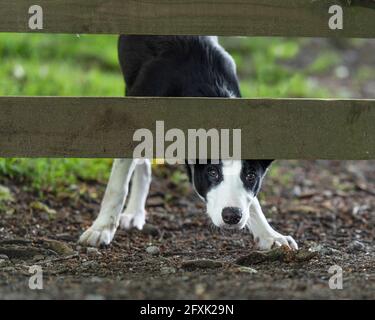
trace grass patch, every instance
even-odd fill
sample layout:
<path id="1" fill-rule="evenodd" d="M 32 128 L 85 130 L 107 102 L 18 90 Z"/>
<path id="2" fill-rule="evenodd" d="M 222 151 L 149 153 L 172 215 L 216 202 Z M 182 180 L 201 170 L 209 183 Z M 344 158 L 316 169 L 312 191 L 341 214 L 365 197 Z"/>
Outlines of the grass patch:
<path id="1" fill-rule="evenodd" d="M 99 35 L 16 34 L 1 33 L 0 38 L 0 57 L 2 64 L 0 71 L 0 95 L 41 96 L 123 96 L 124 86 L 117 59 L 117 36 Z M 318 58 L 308 70 L 295 71 L 290 69 L 283 63 L 295 59 L 309 40 L 289 38 L 254 38 L 232 37 L 220 39 L 237 62 L 243 97 L 328 97 L 329 93 L 326 89 L 310 79 L 306 72 L 320 73 L 337 63 L 337 55 L 329 52 Z M 110 173 L 111 160 L 105 159 L 0 159 L 0 176 L 6 176 L 23 181 L 34 189 L 41 190 L 55 191 L 72 184 L 76 184 L 83 180 L 105 181 Z M 362 70 L 360 76 L 366 78 L 366 71 Z M 179 181 L 181 177 L 175 176 L 171 178 Z"/>
<path id="2" fill-rule="evenodd" d="M 336 52 L 328 51 L 324 52 L 316 58 L 314 62 L 309 66 L 308 71 L 310 73 L 316 74 L 318 73 L 319 74 L 330 71 L 333 67 L 338 66 L 341 60 L 340 56 Z"/>
<path id="3" fill-rule="evenodd" d="M 36 190 L 43 190 L 53 192 L 63 190 L 69 185 L 76 184 L 83 180 L 88 181 L 94 181 L 105 182 L 108 178 L 110 171 L 112 160 L 108 159 L 46 159 L 42 158 L 38 159 L 28 159 L 24 158 L 10 159 L 0 159 L 0 176 L 4 175 L 21 182 L 25 182 L 32 188 Z"/>

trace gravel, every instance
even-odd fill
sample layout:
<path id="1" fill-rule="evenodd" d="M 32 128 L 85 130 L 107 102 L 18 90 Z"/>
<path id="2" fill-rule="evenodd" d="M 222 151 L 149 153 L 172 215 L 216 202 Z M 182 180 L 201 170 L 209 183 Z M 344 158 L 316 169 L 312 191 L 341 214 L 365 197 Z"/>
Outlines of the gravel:
<path id="1" fill-rule="evenodd" d="M 156 256 L 160 254 L 160 249 L 156 246 L 150 246 L 146 248 L 146 251 L 148 254 Z"/>

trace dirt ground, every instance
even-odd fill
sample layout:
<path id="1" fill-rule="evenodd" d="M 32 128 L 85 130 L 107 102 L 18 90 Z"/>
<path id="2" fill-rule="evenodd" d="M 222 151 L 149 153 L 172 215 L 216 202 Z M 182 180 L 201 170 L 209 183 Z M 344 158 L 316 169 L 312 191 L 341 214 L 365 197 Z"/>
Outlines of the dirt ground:
<path id="1" fill-rule="evenodd" d="M 161 167 L 154 178 L 148 203 L 148 222 L 144 231 L 118 232 L 113 243 L 109 247 L 98 250 L 79 247 L 76 242 L 82 231 L 91 224 L 99 209 L 99 205 L 104 189 L 104 185 L 84 183 L 80 186 L 72 187 L 72 191 L 56 196 L 49 194 L 43 201 L 45 208 L 36 201 L 36 195 L 24 191 L 21 185 L 5 179 L 1 183 L 11 189 L 15 201 L 1 208 L 0 231 L 0 299 L 7 299 L 259 299 L 287 299 L 291 298 L 324 299 L 344 298 L 375 299 L 375 161 L 279 161 L 277 170 L 273 170 L 265 181 L 261 198 L 264 210 L 273 227 L 281 233 L 292 235 L 305 253 L 312 250 L 314 254 L 307 259 L 237 259 L 254 253 L 252 237 L 247 231 L 221 231 L 214 228 L 205 213 L 203 205 L 193 193 L 188 183 L 180 178 L 184 168 Z M 28 283 L 30 275 L 29 267 L 33 265 L 40 265 L 43 269 L 43 290 L 29 290 Z M 327 271 L 333 264 L 343 268 L 343 290 L 330 290 L 328 283 L 331 274 Z M 189 261 L 198 259 L 212 259 L 208 261 Z M 173 176 L 180 179 L 166 179 Z"/>

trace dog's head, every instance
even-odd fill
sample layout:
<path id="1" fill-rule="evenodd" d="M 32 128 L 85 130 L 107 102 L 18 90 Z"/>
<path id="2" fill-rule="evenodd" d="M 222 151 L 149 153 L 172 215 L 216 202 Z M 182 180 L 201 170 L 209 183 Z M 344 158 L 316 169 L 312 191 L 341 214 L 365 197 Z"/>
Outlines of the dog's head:
<path id="1" fill-rule="evenodd" d="M 207 212 L 215 225 L 219 227 L 224 227 L 242 229 L 249 218 L 249 208 L 254 198 L 259 191 L 264 176 L 272 160 L 224 160 L 219 162 L 203 164 L 188 164 L 188 170 L 191 181 L 195 190 L 201 199 L 205 201 L 207 206 Z"/>

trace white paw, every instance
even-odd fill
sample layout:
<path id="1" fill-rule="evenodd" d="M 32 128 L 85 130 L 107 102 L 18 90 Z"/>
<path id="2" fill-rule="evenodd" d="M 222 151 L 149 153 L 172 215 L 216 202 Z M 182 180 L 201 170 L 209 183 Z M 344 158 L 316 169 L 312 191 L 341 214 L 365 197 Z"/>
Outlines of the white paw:
<path id="1" fill-rule="evenodd" d="M 123 229 L 128 230 L 134 227 L 138 229 L 138 230 L 142 230 L 146 220 L 146 211 L 144 210 L 139 210 L 141 211 L 136 211 L 135 214 L 133 210 L 130 214 L 130 212 L 126 211 L 120 216 L 120 227 Z"/>
<path id="2" fill-rule="evenodd" d="M 105 226 L 98 227 L 94 225 L 93 225 L 82 234 L 79 240 L 79 243 L 83 245 L 95 247 L 98 247 L 102 245 L 109 245 L 113 238 L 116 230 L 116 228 Z"/>
<path id="3" fill-rule="evenodd" d="M 279 233 L 276 231 L 266 235 L 259 236 L 255 238 L 256 246 L 259 250 L 269 250 L 276 246 L 276 247 L 280 247 L 284 245 L 294 250 L 298 250 L 298 246 L 295 240 L 290 236 L 284 236 Z"/>

